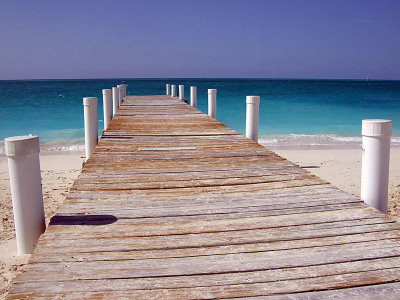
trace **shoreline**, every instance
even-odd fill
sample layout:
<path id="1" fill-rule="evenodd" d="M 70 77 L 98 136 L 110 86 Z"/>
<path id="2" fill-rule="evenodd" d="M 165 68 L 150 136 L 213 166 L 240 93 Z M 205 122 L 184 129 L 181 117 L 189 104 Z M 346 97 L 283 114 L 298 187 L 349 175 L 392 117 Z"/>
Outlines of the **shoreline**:
<path id="1" fill-rule="evenodd" d="M 260 134 L 259 139 L 259 143 L 267 148 L 274 150 L 336 150 L 357 149 L 361 149 L 362 141 L 362 136 L 345 136 L 334 134 L 292 134 L 270 135 L 264 135 Z M 84 154 L 85 150 L 84 140 L 76 143 L 72 143 L 68 141 L 49 143 L 40 143 L 40 153 L 46 155 L 59 154 L 65 155 Z M 391 149 L 400 149 L 400 136 L 391 136 Z M 4 140 L 0 140 L 0 157 L 5 157 L 5 153 Z M 99 135 L 99 140 L 102 138 Z"/>

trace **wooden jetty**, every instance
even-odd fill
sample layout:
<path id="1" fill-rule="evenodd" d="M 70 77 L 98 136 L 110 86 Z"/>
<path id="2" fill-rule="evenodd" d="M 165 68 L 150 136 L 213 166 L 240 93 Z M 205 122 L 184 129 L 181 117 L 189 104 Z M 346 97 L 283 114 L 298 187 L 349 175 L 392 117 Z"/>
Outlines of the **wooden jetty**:
<path id="1" fill-rule="evenodd" d="M 88 298 L 105 299 L 167 298 L 171 299 L 218 298 L 244 298 L 269 296 L 273 299 L 400 299 L 400 228 L 396 222 L 360 201 L 213 119 L 175 97 L 156 95 L 152 96 L 127 96 L 61 207 L 40 239 L 28 265 L 16 279 L 8 296 L 9 299 L 62 298 L 84 299 Z"/>

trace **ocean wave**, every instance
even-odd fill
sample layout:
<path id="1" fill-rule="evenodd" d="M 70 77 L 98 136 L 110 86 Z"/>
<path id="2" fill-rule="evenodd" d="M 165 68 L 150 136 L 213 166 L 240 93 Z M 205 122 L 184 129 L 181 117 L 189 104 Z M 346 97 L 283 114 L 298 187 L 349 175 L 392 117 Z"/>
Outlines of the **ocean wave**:
<path id="1" fill-rule="evenodd" d="M 281 135 L 275 135 L 261 136 L 259 139 L 259 143 L 267 147 L 274 148 L 299 148 L 303 149 L 310 148 L 357 148 L 361 147 L 362 140 L 362 136 L 343 136 L 331 134 L 312 135 L 302 134 L 285 134 Z M 84 153 L 85 149 L 84 141 L 77 139 L 79 140 L 67 141 L 45 142 L 40 144 L 41 152 L 55 152 L 80 153 Z M 400 136 L 391 137 L 391 147 L 400 147 Z M 0 154 L 1 156 L 5 155 L 4 141 L 0 141 Z"/>
<path id="2" fill-rule="evenodd" d="M 284 148 L 357 148 L 361 147 L 362 141 L 362 136 L 343 136 L 332 134 L 317 134 L 313 135 L 301 134 L 284 134 L 282 135 L 278 135 L 260 136 L 259 143 L 267 147 Z M 400 147 L 400 136 L 396 136 L 391 138 L 391 147 Z"/>
<path id="3" fill-rule="evenodd" d="M 55 142 L 51 143 L 41 143 L 40 146 L 40 151 L 43 152 L 51 152 L 68 153 L 83 154 L 85 150 L 85 146 L 83 143 L 77 142 L 79 143 L 63 142 Z M 5 148 L 4 141 L 0 141 L 0 156 L 4 156 L 5 154 Z"/>
<path id="4" fill-rule="evenodd" d="M 391 140 L 391 145 L 400 146 L 400 137 L 392 137 Z"/>
<path id="5" fill-rule="evenodd" d="M 80 153 L 84 153 L 85 149 L 85 145 L 83 144 L 42 144 L 41 147 L 41 152 L 63 152 Z"/>

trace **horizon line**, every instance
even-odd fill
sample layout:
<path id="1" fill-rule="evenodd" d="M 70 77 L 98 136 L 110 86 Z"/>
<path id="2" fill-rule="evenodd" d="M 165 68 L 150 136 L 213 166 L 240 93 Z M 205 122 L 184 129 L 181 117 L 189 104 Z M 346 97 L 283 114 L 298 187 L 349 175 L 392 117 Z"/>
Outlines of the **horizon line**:
<path id="1" fill-rule="evenodd" d="M 79 77 L 77 78 L 35 78 L 13 79 L 0 79 L 0 81 L 35 81 L 68 80 L 147 80 L 178 80 L 187 79 L 191 80 L 214 79 L 219 79 L 242 80 L 325 80 L 362 81 L 400 81 L 400 79 L 386 79 L 382 78 L 372 79 L 368 77 L 366 78 L 315 78 L 283 77 L 99 77 L 87 78 Z"/>

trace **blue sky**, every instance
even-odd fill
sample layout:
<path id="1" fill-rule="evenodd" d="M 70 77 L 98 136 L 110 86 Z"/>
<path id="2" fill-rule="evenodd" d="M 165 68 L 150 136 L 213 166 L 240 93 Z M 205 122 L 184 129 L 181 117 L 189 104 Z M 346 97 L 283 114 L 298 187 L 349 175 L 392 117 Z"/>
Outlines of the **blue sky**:
<path id="1" fill-rule="evenodd" d="M 395 0 L 308 0 L 212 0 L 183 1 L 173 0 L 156 1 L 112 0 L 70 0 L 66 1 L 48 0 L 0 0 L 0 79 L 147 77 L 250 77 L 273 78 L 347 78 L 400 79 L 400 0 Z"/>

